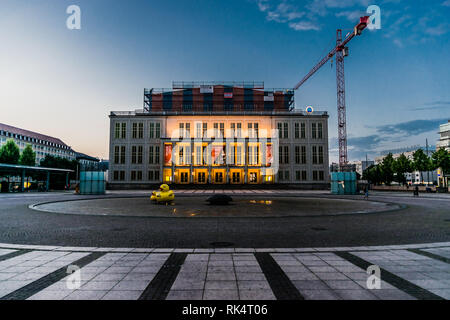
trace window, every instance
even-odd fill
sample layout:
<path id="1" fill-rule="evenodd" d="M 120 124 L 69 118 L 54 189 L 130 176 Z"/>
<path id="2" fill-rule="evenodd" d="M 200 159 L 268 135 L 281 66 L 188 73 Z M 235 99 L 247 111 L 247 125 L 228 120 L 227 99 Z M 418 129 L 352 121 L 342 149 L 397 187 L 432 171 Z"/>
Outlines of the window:
<path id="1" fill-rule="evenodd" d="M 159 156 L 160 158 L 159 150 L 159 146 L 149 146 L 148 149 L 148 163 L 151 164 L 159 164 Z"/>
<path id="2" fill-rule="evenodd" d="M 150 122 L 149 125 L 149 138 L 152 139 L 159 139 L 161 135 L 160 134 L 160 123 L 158 122 Z"/>
<path id="3" fill-rule="evenodd" d="M 230 126 L 231 130 L 230 134 L 231 138 L 240 138 L 241 136 L 241 130 L 242 126 L 241 123 L 232 123 Z"/>
<path id="4" fill-rule="evenodd" d="M 120 123 L 116 122 L 115 125 L 115 129 L 114 133 L 115 131 L 114 135 L 115 139 L 119 139 L 120 137 Z"/>
<path id="5" fill-rule="evenodd" d="M 322 139 L 323 137 L 323 124 L 321 123 L 312 123 L 311 125 L 312 139 Z"/>
<path id="6" fill-rule="evenodd" d="M 126 139 L 126 123 L 122 123 L 121 126 L 121 137 L 122 139 Z"/>
<path id="7" fill-rule="evenodd" d="M 199 145 L 195 147 L 195 165 L 202 165 L 202 146 Z"/>
<path id="8" fill-rule="evenodd" d="M 195 137 L 198 138 L 202 138 L 202 124 L 201 122 L 197 122 L 196 125 L 196 132 Z"/>
<path id="9" fill-rule="evenodd" d="M 324 171 L 320 170 L 314 170 L 313 173 L 313 181 L 323 181 L 324 179 Z"/>
<path id="10" fill-rule="evenodd" d="M 154 171 L 148 171 L 148 180 L 154 180 Z"/>
<path id="11" fill-rule="evenodd" d="M 121 164 L 125 164 L 126 151 L 126 147 L 125 146 L 121 146 L 120 158 L 120 162 Z"/>
<path id="12" fill-rule="evenodd" d="M 190 123 L 179 123 L 179 132 L 180 138 L 190 138 Z"/>
<path id="13" fill-rule="evenodd" d="M 119 152 L 120 147 L 119 146 L 115 146 L 114 149 L 114 163 L 118 164 L 120 161 L 120 152 L 119 154 L 120 150 Z"/>
<path id="14" fill-rule="evenodd" d="M 134 181 L 138 180 L 142 180 L 142 171 L 133 171 L 135 170 L 131 171 L 131 180 Z"/>
<path id="15" fill-rule="evenodd" d="M 115 146 L 114 149 L 114 163 L 119 164 L 124 164 L 125 162 L 125 146 Z"/>
<path id="16" fill-rule="evenodd" d="M 258 138 L 259 134 L 259 124 L 257 123 L 248 123 L 248 137 L 251 138 Z"/>
<path id="17" fill-rule="evenodd" d="M 318 162 L 319 164 L 323 164 L 324 157 L 323 150 L 323 146 L 319 146 L 318 149 Z"/>
<path id="18" fill-rule="evenodd" d="M 143 154 L 143 146 L 132 146 L 131 163 L 134 164 L 142 164 Z"/>
<path id="19" fill-rule="evenodd" d="M 136 146 L 132 146 L 131 162 L 132 164 L 136 164 L 137 156 L 137 148 Z"/>
<path id="20" fill-rule="evenodd" d="M 213 124 L 214 134 L 214 138 L 220 137 L 224 137 L 224 123 L 215 123 Z"/>
<path id="21" fill-rule="evenodd" d="M 312 146 L 312 150 L 313 164 L 323 164 L 324 159 L 323 152 L 323 146 Z"/>
<path id="22" fill-rule="evenodd" d="M 287 164 L 289 163 L 289 148 L 288 146 L 284 146 L 284 163 Z"/>
<path id="23" fill-rule="evenodd" d="M 155 124 L 155 138 L 159 139 L 161 136 L 161 126 L 159 122 L 158 122 L 156 123 Z"/>
<path id="24" fill-rule="evenodd" d="M 248 146 L 248 164 L 251 165 L 256 165 L 258 164 L 259 146 Z"/>
<path id="25" fill-rule="evenodd" d="M 306 146 L 301 146 L 301 164 L 305 164 L 307 163 Z"/>
<path id="26" fill-rule="evenodd" d="M 280 164 L 288 164 L 289 162 L 289 147 L 287 146 L 279 146 L 279 160 Z"/>
<path id="27" fill-rule="evenodd" d="M 300 146 L 295 146 L 295 162 L 296 164 L 300 164 L 301 159 Z"/>
<path id="28" fill-rule="evenodd" d="M 154 133 L 155 127 L 155 123 L 151 122 L 150 124 L 149 122 L 149 138 L 151 139 L 155 138 L 155 131 Z"/>
<path id="29" fill-rule="evenodd" d="M 203 123 L 203 133 L 202 131 L 203 138 L 207 138 L 207 123 L 205 123 L 207 122 Z"/>
<path id="30" fill-rule="evenodd" d="M 113 174 L 113 180 L 117 180 L 115 181 L 119 180 L 119 171 L 114 171 Z"/>
<path id="31" fill-rule="evenodd" d="M 290 172 L 286 170 L 285 173 L 285 180 L 290 180 Z"/>
<path id="32" fill-rule="evenodd" d="M 143 123 L 139 123 L 138 126 L 138 137 L 139 139 L 143 139 Z"/>
<path id="33" fill-rule="evenodd" d="M 299 139 L 300 137 L 300 130 L 299 125 L 301 125 L 297 122 L 295 123 L 294 124 L 294 137 L 295 139 Z"/>
<path id="34" fill-rule="evenodd" d="M 135 139 L 137 138 L 137 123 L 132 123 L 132 138 Z"/>
<path id="35" fill-rule="evenodd" d="M 278 124 L 277 122 L 277 127 L 280 140 L 281 139 L 283 138 L 287 139 L 288 137 L 288 131 L 289 131 L 288 127 L 288 123 L 286 122 L 283 123 L 279 122 Z"/>
<path id="36" fill-rule="evenodd" d="M 155 148 L 154 150 L 155 147 L 153 146 L 149 146 L 149 164 L 153 164 L 155 163 L 154 152 Z"/>
<path id="37" fill-rule="evenodd" d="M 154 164 L 159 164 L 160 162 L 160 146 L 155 146 L 154 162 Z"/>
<path id="38" fill-rule="evenodd" d="M 307 180 L 307 171 L 303 170 L 302 173 L 302 180 L 305 181 Z"/>
<path id="39" fill-rule="evenodd" d="M 160 179 L 160 172 L 159 171 L 155 171 L 154 177 L 155 175 L 155 180 L 159 181 Z"/>
<path id="40" fill-rule="evenodd" d="M 300 181 L 301 179 L 301 171 L 295 171 L 295 178 L 296 176 L 295 180 L 297 181 Z"/>
<path id="41" fill-rule="evenodd" d="M 242 146 L 238 145 L 237 147 L 236 145 L 236 165 L 242 165 Z"/>
<path id="42" fill-rule="evenodd" d="M 313 164 L 318 164 L 318 157 L 317 150 L 317 146 L 312 146 L 312 160 Z"/>

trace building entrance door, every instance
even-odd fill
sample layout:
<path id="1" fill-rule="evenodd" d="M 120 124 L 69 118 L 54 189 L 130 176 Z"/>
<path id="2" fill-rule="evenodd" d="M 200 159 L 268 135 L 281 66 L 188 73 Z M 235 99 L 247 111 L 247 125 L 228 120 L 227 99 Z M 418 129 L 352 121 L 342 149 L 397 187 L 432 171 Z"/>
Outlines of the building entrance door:
<path id="1" fill-rule="evenodd" d="M 215 172 L 215 182 L 218 183 L 223 183 L 223 172 Z"/>
<path id="2" fill-rule="evenodd" d="M 232 183 L 240 183 L 241 181 L 241 175 L 239 171 L 236 171 L 232 173 Z"/>
<path id="3" fill-rule="evenodd" d="M 185 184 L 189 183 L 189 172 L 187 171 L 180 171 L 180 177 L 179 179 L 180 183 Z"/>
<path id="4" fill-rule="evenodd" d="M 258 171 L 254 170 L 256 171 L 249 171 L 248 179 L 248 183 L 255 184 L 259 183 L 259 175 Z"/>
<path id="5" fill-rule="evenodd" d="M 206 183 L 206 173 L 204 172 L 198 172 L 197 177 L 197 183 Z"/>

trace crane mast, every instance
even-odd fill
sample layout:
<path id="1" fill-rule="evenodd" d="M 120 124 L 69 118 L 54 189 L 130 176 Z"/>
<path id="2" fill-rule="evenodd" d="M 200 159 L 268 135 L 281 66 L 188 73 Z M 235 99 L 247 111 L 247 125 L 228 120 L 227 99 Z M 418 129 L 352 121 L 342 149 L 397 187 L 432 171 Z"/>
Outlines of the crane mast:
<path id="1" fill-rule="evenodd" d="M 345 90 L 344 61 L 344 57 L 348 55 L 348 47 L 345 46 L 356 36 L 360 34 L 366 28 L 369 22 L 369 16 L 360 17 L 360 22 L 354 27 L 354 31 L 348 34 L 345 39 L 342 39 L 342 30 L 338 28 L 336 36 L 336 46 L 304 76 L 302 80 L 295 85 L 294 90 L 296 90 L 302 85 L 326 63 L 336 54 L 336 73 L 337 95 L 338 127 L 339 151 L 339 164 L 340 168 L 344 167 L 348 162 L 347 153 L 346 117 Z"/>

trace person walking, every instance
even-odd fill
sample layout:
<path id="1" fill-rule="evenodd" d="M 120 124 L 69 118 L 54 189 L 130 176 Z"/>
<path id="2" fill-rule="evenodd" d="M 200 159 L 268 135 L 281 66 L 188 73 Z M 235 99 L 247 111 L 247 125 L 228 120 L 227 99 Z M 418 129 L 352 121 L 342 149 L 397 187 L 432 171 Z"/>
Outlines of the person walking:
<path id="1" fill-rule="evenodd" d="M 419 190 L 418 186 L 415 186 L 413 193 L 414 198 L 415 197 L 418 197 L 419 195 Z"/>
<path id="2" fill-rule="evenodd" d="M 369 196 L 369 187 L 370 186 L 366 185 L 365 190 L 364 199 L 368 200 Z"/>

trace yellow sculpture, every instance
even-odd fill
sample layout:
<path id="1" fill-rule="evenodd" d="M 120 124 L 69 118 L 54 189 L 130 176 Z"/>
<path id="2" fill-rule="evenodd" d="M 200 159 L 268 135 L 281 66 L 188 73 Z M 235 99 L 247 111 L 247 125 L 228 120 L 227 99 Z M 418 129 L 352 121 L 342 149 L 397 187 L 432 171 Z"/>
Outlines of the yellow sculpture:
<path id="1" fill-rule="evenodd" d="M 172 190 L 170 190 L 169 186 L 166 184 L 162 184 L 159 189 L 159 191 L 153 191 L 151 197 L 149 198 L 153 201 L 156 201 L 157 203 L 164 202 L 168 203 L 174 200 L 174 194 Z"/>

